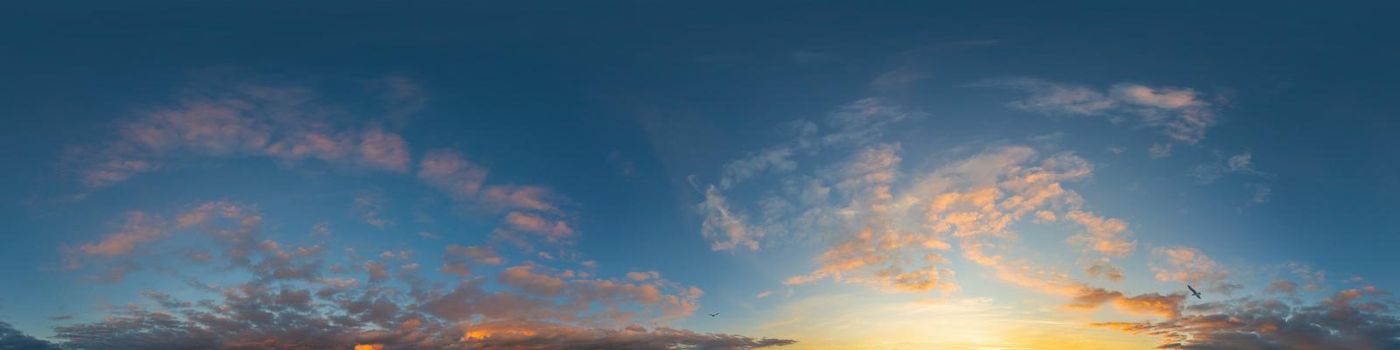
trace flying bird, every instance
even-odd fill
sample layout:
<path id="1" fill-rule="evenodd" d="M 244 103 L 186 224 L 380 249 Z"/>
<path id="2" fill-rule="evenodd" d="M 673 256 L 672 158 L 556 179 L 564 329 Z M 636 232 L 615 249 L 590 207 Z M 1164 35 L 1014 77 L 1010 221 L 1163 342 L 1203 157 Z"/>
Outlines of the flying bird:
<path id="1" fill-rule="evenodd" d="M 708 315 L 712 317 L 717 317 L 720 313 L 713 313 L 711 314 Z"/>
<path id="2" fill-rule="evenodd" d="M 1188 288 L 1191 292 L 1191 295 L 1195 296 L 1196 298 L 1201 299 L 1201 293 L 1197 291 L 1192 287 L 1189 285 L 1188 284 Z"/>

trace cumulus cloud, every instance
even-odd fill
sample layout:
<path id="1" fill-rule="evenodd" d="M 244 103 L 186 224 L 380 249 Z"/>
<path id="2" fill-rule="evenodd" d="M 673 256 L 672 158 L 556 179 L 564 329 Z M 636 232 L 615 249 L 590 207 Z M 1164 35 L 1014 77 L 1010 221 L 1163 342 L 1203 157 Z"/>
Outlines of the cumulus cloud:
<path id="1" fill-rule="evenodd" d="M 417 176 L 429 185 L 439 189 L 458 199 L 470 198 L 476 194 L 481 187 L 488 173 L 486 169 L 471 162 L 458 152 L 450 150 L 434 150 L 425 154 L 420 161 Z"/>
<path id="2" fill-rule="evenodd" d="M 214 240 L 225 244 L 224 254 L 243 264 L 249 263 L 244 258 L 252 251 L 257 249 L 257 243 L 251 240 L 251 234 L 261 226 L 262 218 L 251 208 L 231 203 L 217 201 L 200 204 L 175 215 L 173 220 L 149 213 L 133 211 L 127 214 L 120 230 L 105 235 L 95 242 L 81 244 L 77 249 L 64 249 L 65 266 L 69 269 L 82 269 L 87 261 L 99 261 L 104 262 L 93 267 L 100 273 L 92 279 L 108 282 L 121 282 L 127 273 L 140 269 L 143 264 L 136 262 L 137 258 L 157 254 L 146 247 L 156 245 L 180 232 L 201 231 Z M 208 255 L 204 252 L 186 250 L 186 256 L 197 257 Z M 221 222 L 227 225 L 213 225 Z M 208 259 L 197 258 L 193 261 Z"/>
<path id="3" fill-rule="evenodd" d="M 640 272 L 613 278 L 597 275 L 598 265 L 561 244 L 552 253 L 532 250 L 530 240 L 565 244 L 577 235 L 565 198 L 542 186 L 486 183 L 488 171 L 454 150 L 430 150 L 414 163 L 407 141 L 376 123 L 361 126 L 338 125 L 326 116 L 344 113 L 306 88 L 232 83 L 233 88 L 201 90 L 181 98 L 177 104 L 120 124 L 118 138 L 98 151 L 74 150 L 70 158 L 88 188 L 106 187 L 188 157 L 269 157 L 291 165 L 312 161 L 408 174 L 469 208 L 498 216 L 500 226 L 486 245 L 448 245 L 440 269 L 421 269 L 413 251 L 381 247 L 330 247 L 328 227 L 319 223 L 313 230 L 316 245 L 301 245 L 264 238 L 263 216 L 255 207 L 227 202 L 207 202 L 167 216 L 133 211 L 114 232 L 65 250 L 68 267 L 103 274 L 102 280 L 117 282 L 128 273 L 145 268 L 182 277 L 191 289 L 180 298 L 156 291 L 144 293 L 148 300 L 110 309 L 105 319 L 56 327 L 55 337 L 65 349 L 283 349 L 510 348 L 568 349 L 595 346 L 742 349 L 792 344 L 790 340 L 758 339 L 726 334 L 702 334 L 666 327 L 667 323 L 693 314 L 704 291 L 662 278 L 660 272 Z M 421 109 L 422 91 L 409 81 L 389 79 L 386 99 L 393 115 Z M 371 225 L 387 227 L 382 199 L 359 195 L 355 208 Z M 540 256 L 554 265 L 525 261 L 507 266 L 505 256 Z M 228 278 L 212 283 L 194 276 L 213 270 Z M 491 328 L 507 324 L 526 327 L 492 334 Z M 500 254 L 513 246 L 497 243 L 518 243 L 523 252 Z M 449 276 L 445 279 L 423 274 L 435 272 Z"/>
<path id="4" fill-rule="evenodd" d="M 546 187 L 532 185 L 486 184 L 489 170 L 470 161 L 462 154 L 454 150 L 441 149 L 427 152 L 419 162 L 417 176 L 425 184 L 446 194 L 456 202 L 469 207 L 503 215 L 501 219 L 502 226 L 492 234 L 495 239 L 511 242 L 520 247 L 532 247 L 531 238 L 539 238 L 548 243 L 568 243 L 576 234 L 576 230 L 570 222 L 568 212 L 560 207 L 567 200 Z"/>
<path id="5" fill-rule="evenodd" d="M 513 229 L 543 236 L 550 241 L 558 241 L 566 239 L 573 235 L 574 231 L 568 224 L 562 221 L 553 220 L 537 215 L 519 212 L 511 212 L 505 216 L 505 221 L 509 227 Z"/>
<path id="6" fill-rule="evenodd" d="M 1011 108 L 1053 115 L 1088 116 L 1106 117 L 1116 121 L 1125 118 L 1134 118 L 1137 125 L 1156 129 L 1174 141 L 1187 144 L 1195 144 L 1204 138 L 1207 130 L 1219 122 L 1215 107 L 1200 93 L 1190 88 L 1154 87 L 1132 83 L 1120 83 L 1103 90 L 1081 85 L 1061 83 L 1029 78 L 988 81 L 977 85 L 1007 88 L 1023 91 L 1029 94 L 1026 98 L 1008 103 Z"/>
<path id="7" fill-rule="evenodd" d="M 1089 211 L 1078 194 L 1064 185 L 1090 177 L 1094 167 L 1073 153 L 1042 154 L 1026 146 L 999 146 L 929 171 L 906 171 L 899 144 L 877 142 L 888 124 L 919 115 L 878 100 L 864 100 L 843 106 L 832 114 L 847 128 L 812 128 L 770 150 L 810 145 L 798 152 L 783 152 L 781 157 L 763 157 L 746 159 L 782 159 L 761 164 L 784 164 L 778 172 L 767 166 L 765 172 L 745 175 L 775 177 L 782 186 L 753 202 L 736 200 L 728 195 L 741 187 L 710 186 L 704 191 L 702 231 L 717 251 L 742 247 L 755 250 L 778 239 L 817 239 L 831 243 L 813 259 L 816 267 L 809 272 L 787 278 L 786 285 L 801 285 L 824 280 L 863 284 L 891 292 L 949 291 L 958 289 L 948 258 L 956 255 L 988 268 L 1008 282 L 1073 297 L 1084 284 L 1066 280 L 1046 281 L 1054 272 L 1037 273 L 1019 269 L 1033 264 L 1009 259 L 996 252 L 1016 241 L 1015 227 L 1034 224 L 1060 228 L 1066 223 L 1078 228 L 1064 239 L 1092 262 L 1091 275 L 1121 281 L 1124 273 L 1112 260 L 1131 254 L 1137 246 L 1125 221 Z M 830 153 L 847 155 L 834 162 L 817 161 L 831 158 Z M 724 170 L 720 179 L 736 179 L 732 170 Z M 887 115 L 873 124 L 868 116 Z"/>
<path id="8" fill-rule="evenodd" d="M 1154 273 L 1156 280 L 1189 283 L 1204 290 L 1216 291 L 1228 295 L 1234 291 L 1244 287 L 1228 281 L 1229 271 L 1222 265 L 1207 256 L 1197 248 L 1179 247 L 1163 247 L 1154 249 L 1153 254 L 1159 261 L 1154 263 L 1150 268 Z"/>
<path id="9" fill-rule="evenodd" d="M 1295 282 L 1286 280 L 1275 280 L 1270 283 L 1265 292 L 1290 295 L 1294 295 L 1298 291 L 1298 286 Z"/>
<path id="10" fill-rule="evenodd" d="M 1112 291 L 1099 288 L 1092 288 L 1086 286 L 1074 297 L 1073 302 L 1067 305 L 1072 309 L 1082 309 L 1091 310 L 1105 304 L 1111 304 L 1117 309 L 1131 313 L 1169 318 L 1179 316 L 1185 296 L 1181 294 L 1164 295 L 1156 293 L 1150 293 L 1133 296 L 1128 296 L 1118 291 Z"/>
<path id="11" fill-rule="evenodd" d="M 491 246 L 447 246 L 442 272 L 460 277 L 455 285 L 432 284 L 412 260 L 412 250 L 388 250 L 367 259 L 347 248 L 341 257 L 326 256 L 324 246 L 295 246 L 263 238 L 262 214 L 250 206 L 209 201 L 160 222 L 170 231 L 199 230 L 221 252 L 207 262 L 244 278 L 208 283 L 190 277 L 189 286 L 200 292 L 182 294 L 198 299 L 190 301 L 157 291 L 143 293 L 147 300 L 116 308 L 100 320 L 56 327 L 54 337 L 64 349 L 266 349 L 384 348 L 485 349 L 509 348 L 562 349 L 601 347 L 745 349 L 792 344 L 791 340 L 750 338 L 738 335 L 699 333 L 665 327 L 667 322 L 694 314 L 703 290 L 667 280 L 656 272 L 637 272 L 621 278 L 606 278 L 526 261 L 503 269 L 493 268 L 506 262 Z M 0 329 L 0 340 L 23 340 Z M 90 259 L 126 258 L 93 254 Z M 592 271 L 593 264 L 585 263 L 578 266 Z M 336 268 L 351 262 L 355 268 Z M 467 264 L 481 271 L 465 271 Z M 635 325 L 652 324 L 649 330 Z"/>
<path id="12" fill-rule="evenodd" d="M 1127 224 L 1123 221 L 1118 219 L 1101 217 L 1085 211 L 1073 210 L 1064 215 L 1067 219 L 1084 227 L 1084 232 L 1070 237 L 1070 241 L 1082 244 L 1088 249 L 1109 256 L 1125 256 L 1135 249 L 1135 242 L 1126 239 L 1127 233 Z"/>
<path id="13" fill-rule="evenodd" d="M 439 271 L 455 274 L 461 276 L 466 276 L 471 274 L 470 265 L 498 265 L 502 264 L 504 260 L 491 247 L 473 246 L 464 246 L 452 244 L 446 248 L 446 252 L 443 259 L 443 265 Z"/>
<path id="14" fill-rule="evenodd" d="M 371 167 L 402 172 L 407 171 L 410 160 L 407 143 L 397 134 L 386 132 L 379 128 L 370 128 L 363 133 L 359 147 L 359 151 L 365 164 Z"/>
<path id="15" fill-rule="evenodd" d="M 1295 305 L 1276 299 L 1241 299 L 1204 305 L 1179 316 L 1159 322 L 1116 322 L 1098 323 L 1094 326 L 1158 336 L 1163 340 L 1160 348 L 1183 349 L 1385 349 L 1400 348 L 1400 319 L 1392 313 L 1388 304 L 1373 298 L 1384 293 L 1373 287 L 1343 290 L 1314 304 L 1306 305 Z"/>
<path id="16" fill-rule="evenodd" d="M 536 186 L 516 186 L 504 185 L 502 186 L 491 186 L 484 191 L 483 200 L 489 206 L 506 209 L 524 209 L 545 212 L 557 211 L 558 207 L 555 203 L 555 194 L 547 188 Z"/>

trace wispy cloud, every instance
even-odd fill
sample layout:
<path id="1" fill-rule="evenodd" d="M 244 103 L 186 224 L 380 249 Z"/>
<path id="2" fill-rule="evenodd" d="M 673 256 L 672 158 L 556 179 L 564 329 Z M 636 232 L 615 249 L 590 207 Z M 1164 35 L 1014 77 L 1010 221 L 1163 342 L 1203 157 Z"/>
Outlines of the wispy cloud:
<path id="1" fill-rule="evenodd" d="M 775 155 L 750 157 L 743 162 L 730 162 L 720 179 L 745 178 L 728 169 L 735 164 L 769 164 L 762 169 L 779 171 L 743 173 L 747 176 L 772 176 L 785 184 L 782 192 L 760 197 L 756 202 L 737 204 L 724 195 L 729 188 L 717 186 L 708 187 L 701 208 L 707 210 L 702 228 L 717 250 L 743 246 L 753 250 L 790 232 L 806 232 L 834 242 L 814 258 L 816 269 L 786 279 L 786 285 L 802 285 L 824 280 L 863 284 L 883 290 L 899 292 L 948 291 L 958 289 L 947 253 L 953 252 L 976 264 L 995 269 L 1004 280 L 1071 296 L 1084 288 L 1082 283 L 1066 280 L 1044 281 L 1045 276 L 1016 269 L 1021 263 L 995 254 L 989 248 L 1008 245 L 1015 237 L 1012 227 L 1025 224 L 1056 225 L 1067 222 L 1083 229 L 1065 240 L 1095 262 L 1092 275 L 1120 281 L 1124 273 L 1111 260 L 1130 254 L 1137 247 L 1126 222 L 1089 211 L 1078 194 L 1063 185 L 1089 177 L 1094 168 L 1086 161 L 1068 152 L 1044 156 L 1027 146 L 999 147 L 927 172 L 909 173 L 904 171 L 900 145 L 878 142 L 889 124 L 908 117 L 873 119 L 884 121 L 876 125 L 858 123 L 869 118 L 849 118 L 879 114 L 852 111 L 903 111 L 899 107 L 875 100 L 863 100 L 854 105 L 841 106 L 836 114 L 858 121 L 845 125 L 862 125 L 858 134 L 840 128 L 827 134 L 815 127 L 760 154 Z M 837 162 L 818 162 L 833 153 L 847 155 Z M 812 142 L 808 140 L 847 140 L 841 143 Z M 798 165 L 802 160 L 811 162 L 805 171 Z M 751 162 L 760 159 L 778 159 L 782 162 Z M 730 188 L 738 188 L 739 181 L 730 181 Z M 901 116 L 920 114 L 916 112 L 900 112 Z M 750 212 L 737 208 L 758 208 Z"/>
<path id="2" fill-rule="evenodd" d="M 112 186 L 139 174 L 158 170 L 172 159 L 195 156 L 203 157 L 254 156 L 266 157 L 292 163 L 313 159 L 333 164 L 342 164 L 398 172 L 406 172 L 409 161 L 409 147 L 400 135 L 374 126 L 338 125 L 326 117 L 338 110 L 337 106 L 319 98 L 312 88 L 292 85 L 274 85 L 234 80 L 225 82 L 216 88 L 191 88 L 199 92 L 182 94 L 173 105 L 154 108 L 142 116 L 117 123 L 116 137 L 99 146 L 76 147 L 70 150 L 65 163 L 74 169 L 83 184 L 93 189 Z"/>
<path id="3" fill-rule="evenodd" d="M 1213 183 L 1225 175 L 1234 174 L 1238 174 L 1254 176 L 1261 176 L 1265 174 L 1255 169 L 1252 157 L 1252 152 L 1246 151 L 1242 153 L 1228 156 L 1216 152 L 1214 161 L 1195 165 L 1190 174 L 1203 184 L 1208 184 Z"/>
<path id="4" fill-rule="evenodd" d="M 1114 121 L 1132 117 L 1137 125 L 1156 129 L 1176 142 L 1195 144 L 1204 138 L 1207 130 L 1218 123 L 1218 110 L 1200 93 L 1190 88 L 1154 87 L 1133 83 L 1118 83 L 1104 90 L 1082 85 L 1054 82 L 1031 78 L 1017 78 L 986 81 L 975 85 L 1006 88 L 1026 92 L 1030 96 L 1008 103 L 1011 108 L 1052 115 L 1107 117 Z"/>
<path id="5" fill-rule="evenodd" d="M 1150 268 L 1154 273 L 1155 280 L 1164 281 L 1191 283 L 1196 287 L 1208 291 L 1214 291 L 1229 295 L 1235 291 L 1243 288 L 1244 286 L 1228 281 L 1231 271 L 1207 256 L 1198 249 L 1186 247 L 1161 247 L 1153 250 L 1153 254 L 1159 261 L 1154 263 Z"/>

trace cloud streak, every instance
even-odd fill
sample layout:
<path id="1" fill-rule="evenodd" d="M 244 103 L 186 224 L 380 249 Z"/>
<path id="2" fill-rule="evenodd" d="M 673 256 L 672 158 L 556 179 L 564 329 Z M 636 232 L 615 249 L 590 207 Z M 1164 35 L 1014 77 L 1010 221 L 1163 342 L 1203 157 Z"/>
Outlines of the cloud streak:
<path id="1" fill-rule="evenodd" d="M 223 157 L 246 156 L 266 157 L 292 164 L 313 158 L 327 163 L 404 173 L 410 160 L 408 145 L 401 136 L 373 125 L 355 127 L 336 125 L 329 117 L 339 112 L 336 107 L 321 100 L 312 89 L 300 86 L 263 84 L 245 81 L 224 81 L 229 88 L 205 89 L 191 88 L 194 92 L 181 95 L 173 105 L 157 108 L 139 117 L 118 123 L 116 138 L 97 148 L 72 148 L 65 162 L 75 169 L 81 183 L 90 188 L 108 187 L 125 181 L 137 175 L 157 170 L 171 161 L 189 157 Z"/>
<path id="2" fill-rule="evenodd" d="M 1213 104 L 1207 101 L 1204 95 L 1193 89 L 1169 87 L 1154 87 L 1133 83 L 1120 83 L 1103 90 L 1081 85 L 1054 82 L 1031 78 L 1019 78 L 987 81 L 976 85 L 1011 89 L 1027 93 L 1028 97 L 1008 103 L 1012 108 L 1050 115 L 1105 117 L 1115 121 L 1124 118 L 1134 118 L 1137 125 L 1155 129 L 1174 141 L 1187 144 L 1195 144 L 1205 138 L 1206 131 L 1218 123 L 1218 112 Z"/>

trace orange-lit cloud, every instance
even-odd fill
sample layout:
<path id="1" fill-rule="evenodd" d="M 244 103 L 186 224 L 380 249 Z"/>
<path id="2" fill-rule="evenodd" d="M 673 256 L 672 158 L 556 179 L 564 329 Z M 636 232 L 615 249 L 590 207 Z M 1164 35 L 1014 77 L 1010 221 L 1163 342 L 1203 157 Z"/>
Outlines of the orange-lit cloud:
<path id="1" fill-rule="evenodd" d="M 1341 291 L 1315 304 L 1309 305 L 1292 305 L 1276 299 L 1251 300 L 1245 299 L 1226 301 L 1200 311 L 1177 316 L 1161 322 L 1114 322 L 1094 323 L 1093 326 L 1160 337 L 1162 348 L 1241 349 L 1282 348 L 1287 349 L 1386 349 L 1400 347 L 1400 319 L 1383 310 L 1389 309 L 1381 302 L 1373 301 L 1357 302 L 1363 297 L 1384 294 L 1373 286 Z"/>

